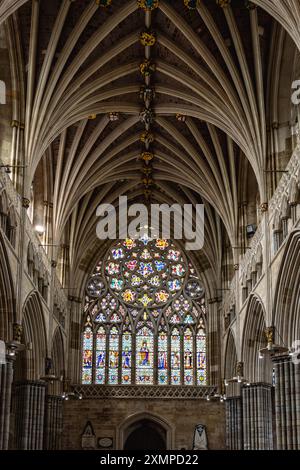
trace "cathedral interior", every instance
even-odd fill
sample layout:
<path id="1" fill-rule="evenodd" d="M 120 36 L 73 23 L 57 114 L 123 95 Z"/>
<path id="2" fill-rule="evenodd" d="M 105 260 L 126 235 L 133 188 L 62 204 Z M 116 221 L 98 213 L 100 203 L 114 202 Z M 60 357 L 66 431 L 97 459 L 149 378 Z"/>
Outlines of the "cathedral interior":
<path id="1" fill-rule="evenodd" d="M 74 450 L 78 449 L 117 450 L 300 450 L 300 6 L 299 0 L 1 0 L 0 5 L 0 450 Z M 129 204 L 204 205 L 204 243 L 201 249 L 186 250 L 186 239 L 155 237 L 100 239 L 97 235 L 97 209 L 101 203 L 119 208 L 120 196 L 126 196 Z"/>

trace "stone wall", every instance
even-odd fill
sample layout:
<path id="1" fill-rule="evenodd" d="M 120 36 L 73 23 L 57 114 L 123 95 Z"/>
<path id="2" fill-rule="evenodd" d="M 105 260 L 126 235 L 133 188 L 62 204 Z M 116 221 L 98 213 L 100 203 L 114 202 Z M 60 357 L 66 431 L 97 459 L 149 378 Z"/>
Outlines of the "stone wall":
<path id="1" fill-rule="evenodd" d="M 225 449 L 225 406 L 219 402 L 200 400 L 163 400 L 157 399 L 153 400 L 133 399 L 107 400 L 98 400 L 84 399 L 80 401 L 70 401 L 64 402 L 64 416 L 62 449 L 81 449 L 81 436 L 88 421 L 91 422 L 97 439 L 108 437 L 113 439 L 115 449 L 122 449 L 121 429 L 129 418 L 135 415 L 141 420 L 144 414 L 163 420 L 170 428 L 172 448 L 168 450 L 192 449 L 194 431 L 196 424 L 203 424 L 207 427 L 208 449 Z"/>

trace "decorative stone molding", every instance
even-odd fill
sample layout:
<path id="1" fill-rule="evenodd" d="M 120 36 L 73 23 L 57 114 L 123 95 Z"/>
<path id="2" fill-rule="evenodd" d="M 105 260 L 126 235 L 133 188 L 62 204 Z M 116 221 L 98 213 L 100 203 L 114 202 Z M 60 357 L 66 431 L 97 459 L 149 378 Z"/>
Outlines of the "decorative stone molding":
<path id="1" fill-rule="evenodd" d="M 217 391 L 216 386 L 167 386 L 140 386 L 142 385 L 134 386 L 114 386 L 78 385 L 74 387 L 75 392 L 82 395 L 83 399 L 126 399 L 131 398 L 166 399 L 206 399 L 207 395 L 213 396 Z"/>

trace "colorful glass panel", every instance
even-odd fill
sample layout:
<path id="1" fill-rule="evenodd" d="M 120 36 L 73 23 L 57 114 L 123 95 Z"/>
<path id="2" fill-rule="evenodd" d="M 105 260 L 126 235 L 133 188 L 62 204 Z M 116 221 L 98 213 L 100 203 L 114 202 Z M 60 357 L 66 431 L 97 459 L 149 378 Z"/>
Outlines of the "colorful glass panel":
<path id="1" fill-rule="evenodd" d="M 119 333 L 117 328 L 116 327 L 112 327 L 110 331 L 109 340 L 109 362 L 108 379 L 108 383 L 111 385 L 119 384 L 118 383 L 119 357 Z"/>
<path id="2" fill-rule="evenodd" d="M 98 384 L 104 384 L 105 382 L 105 376 L 106 354 L 106 332 L 104 328 L 100 327 L 97 332 L 96 339 L 96 366 L 95 383 Z"/>
<path id="3" fill-rule="evenodd" d="M 146 385 L 153 384 L 153 363 L 154 347 L 153 334 L 151 330 L 147 327 L 143 327 L 138 333 L 136 339 L 136 383 Z"/>
<path id="4" fill-rule="evenodd" d="M 131 384 L 132 359 L 132 336 L 130 332 L 124 332 L 122 336 L 122 384 Z"/>
<path id="5" fill-rule="evenodd" d="M 161 385 L 167 385 L 168 381 L 168 338 L 167 333 L 163 331 L 159 333 L 158 338 L 158 384 Z"/>
<path id="6" fill-rule="evenodd" d="M 196 366 L 197 370 L 197 384 L 200 385 L 206 385 L 206 337 L 204 329 L 200 327 L 197 333 L 196 340 L 196 350 L 197 362 Z"/>
<path id="7" fill-rule="evenodd" d="M 184 384 L 187 385 L 193 385 L 194 382 L 193 377 L 194 368 L 193 359 L 194 350 L 193 341 L 193 336 L 192 331 L 188 328 L 187 328 L 184 333 Z"/>
<path id="8" fill-rule="evenodd" d="M 137 384 L 153 384 L 156 376 L 158 385 L 179 385 L 206 384 L 206 341 L 204 321 L 206 314 L 204 289 L 195 271 L 171 241 L 162 239 L 154 240 L 145 235 L 142 240 L 127 239 L 119 242 L 110 249 L 105 262 L 100 261 L 87 282 L 84 309 L 88 319 L 83 333 L 82 384 L 111 384 L 132 384 L 134 366 Z M 190 325 L 197 325 L 195 336 Z M 158 329 L 158 335 L 153 333 L 153 326 Z M 106 333 L 106 325 L 110 325 L 111 329 Z M 173 328 L 172 333 L 167 333 L 169 327 Z M 136 344 L 133 349 L 133 337 Z"/>
<path id="9" fill-rule="evenodd" d="M 180 334 L 178 329 L 174 328 L 172 331 L 171 336 L 171 384 L 174 385 L 180 385 L 181 381 L 181 347 Z"/>
<path id="10" fill-rule="evenodd" d="M 83 353 L 82 376 L 82 383 L 85 384 L 91 384 L 92 382 L 92 378 L 93 356 L 93 334 L 91 326 L 87 326 L 84 331 L 83 336 Z"/>

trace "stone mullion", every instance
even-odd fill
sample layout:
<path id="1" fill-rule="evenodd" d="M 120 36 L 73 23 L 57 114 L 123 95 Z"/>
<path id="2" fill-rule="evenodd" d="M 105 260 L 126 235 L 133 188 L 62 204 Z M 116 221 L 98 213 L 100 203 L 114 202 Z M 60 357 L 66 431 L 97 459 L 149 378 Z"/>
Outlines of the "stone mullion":
<path id="1" fill-rule="evenodd" d="M 170 385 L 171 385 L 172 366 L 171 363 L 171 337 L 172 331 L 170 331 L 167 337 L 167 354 L 168 360 L 167 367 L 168 365 L 167 372 L 167 379 L 168 377 L 167 384 Z"/>
<path id="2" fill-rule="evenodd" d="M 109 372 L 109 362 L 110 358 L 109 355 L 110 331 L 110 327 L 109 327 L 106 332 L 106 353 L 105 370 L 105 384 L 108 384 Z M 95 348 L 94 349 L 95 351 Z"/>
<path id="3" fill-rule="evenodd" d="M 153 382 L 156 386 L 158 383 L 158 328 L 156 332 L 155 330 L 153 333 Z"/>

